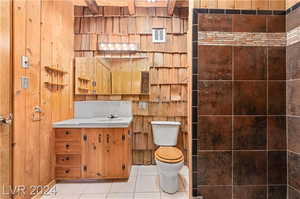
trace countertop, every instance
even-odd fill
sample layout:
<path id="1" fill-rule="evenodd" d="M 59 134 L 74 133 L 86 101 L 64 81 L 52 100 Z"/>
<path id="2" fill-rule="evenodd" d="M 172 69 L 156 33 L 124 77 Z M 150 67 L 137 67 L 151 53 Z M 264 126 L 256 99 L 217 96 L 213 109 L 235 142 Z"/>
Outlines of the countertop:
<path id="1" fill-rule="evenodd" d="M 62 121 L 53 123 L 53 128 L 125 128 L 129 127 L 129 126 L 133 119 L 132 117 L 120 117 L 111 119 L 106 117 L 98 117 L 96 118 L 78 118 Z"/>

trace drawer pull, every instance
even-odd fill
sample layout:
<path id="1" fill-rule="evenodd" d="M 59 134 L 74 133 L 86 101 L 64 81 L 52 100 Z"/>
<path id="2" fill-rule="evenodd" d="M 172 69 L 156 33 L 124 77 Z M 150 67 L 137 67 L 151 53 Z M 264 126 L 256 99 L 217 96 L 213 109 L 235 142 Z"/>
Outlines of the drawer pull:
<path id="1" fill-rule="evenodd" d="M 67 157 L 64 159 L 68 161 L 68 160 L 71 158 Z"/>
<path id="2" fill-rule="evenodd" d="M 66 144 L 66 148 L 69 148 L 71 146 L 68 144 Z"/>
<path id="3" fill-rule="evenodd" d="M 69 131 L 66 131 L 65 134 L 68 135 L 70 134 Z"/>
<path id="4" fill-rule="evenodd" d="M 99 173 L 95 174 L 98 176 L 101 176 L 101 174 Z"/>
<path id="5" fill-rule="evenodd" d="M 102 141 L 102 137 L 100 133 L 98 136 L 98 142 L 101 143 Z"/>
<path id="6" fill-rule="evenodd" d="M 71 170 L 66 170 L 65 172 L 67 175 L 70 171 Z"/>
<path id="7" fill-rule="evenodd" d="M 107 135 L 107 143 L 111 142 L 110 141 L 110 137 L 111 136 Z"/>

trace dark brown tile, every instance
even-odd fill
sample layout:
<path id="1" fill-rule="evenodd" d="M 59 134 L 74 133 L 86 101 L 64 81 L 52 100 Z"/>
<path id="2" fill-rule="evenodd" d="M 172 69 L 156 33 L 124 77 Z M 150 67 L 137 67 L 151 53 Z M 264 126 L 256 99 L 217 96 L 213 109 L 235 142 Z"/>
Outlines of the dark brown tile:
<path id="1" fill-rule="evenodd" d="M 295 152 L 300 154 L 300 118 L 298 117 L 287 117 L 288 125 L 288 149 Z"/>
<path id="2" fill-rule="evenodd" d="M 286 184 L 287 182 L 287 155 L 286 151 L 269 151 L 268 154 L 268 184 L 273 184 L 271 185 L 280 184 Z"/>
<path id="3" fill-rule="evenodd" d="M 228 116 L 229 117 L 217 116 L 201 116 L 198 120 L 198 141 L 199 145 L 198 145 L 200 150 L 231 150 L 232 148 L 232 117 Z M 221 126 L 222 128 L 219 127 Z"/>
<path id="4" fill-rule="evenodd" d="M 290 187 L 289 186 L 288 193 L 288 197 L 289 195 L 288 199 L 300 199 L 300 190 L 295 190 L 294 188 Z"/>
<path id="5" fill-rule="evenodd" d="M 295 80 L 293 81 L 288 81 L 287 84 L 287 111 L 289 115 L 300 115 L 300 80 Z"/>
<path id="6" fill-rule="evenodd" d="M 287 199 L 287 187 L 286 185 L 284 186 L 269 186 L 268 193 L 268 199 Z"/>
<path id="7" fill-rule="evenodd" d="M 237 116 L 235 117 L 234 118 L 234 149 L 237 150 L 261 150 L 266 149 L 267 145 L 267 117 L 263 116 L 262 117 L 252 116 Z"/>
<path id="8" fill-rule="evenodd" d="M 267 86 L 266 82 L 246 81 L 242 81 L 244 82 L 234 82 L 234 114 L 237 115 L 265 115 L 267 112 L 267 99 L 266 95 L 267 91 Z"/>
<path id="9" fill-rule="evenodd" d="M 267 186 L 235 186 L 233 190 L 233 199 L 267 199 Z"/>
<path id="10" fill-rule="evenodd" d="M 284 47 L 268 47 L 268 73 L 269 75 L 268 79 L 271 80 L 285 80 L 286 78 L 286 48 Z"/>
<path id="11" fill-rule="evenodd" d="M 300 190 L 300 155 L 296 154 L 292 152 L 289 152 L 288 155 L 288 181 L 289 185 L 299 190 Z"/>
<path id="12" fill-rule="evenodd" d="M 233 15 L 233 32 L 266 32 L 267 28 L 266 23 L 266 16 L 262 15 Z"/>
<path id="13" fill-rule="evenodd" d="M 230 152 L 199 152 L 198 155 L 197 166 L 198 164 L 198 175 L 197 177 L 198 185 L 231 185 L 232 183 L 232 153 Z"/>
<path id="14" fill-rule="evenodd" d="M 265 80 L 267 77 L 267 48 L 263 47 L 234 47 L 234 79 L 237 80 Z"/>
<path id="15" fill-rule="evenodd" d="M 228 115 L 232 114 L 232 83 L 230 82 L 214 81 L 199 81 L 198 92 L 199 93 L 198 100 L 198 105 L 199 111 L 198 111 L 200 115 Z"/>
<path id="16" fill-rule="evenodd" d="M 232 187 L 230 186 L 202 186 L 198 188 L 198 194 L 196 195 L 202 196 L 206 199 L 232 199 Z"/>
<path id="17" fill-rule="evenodd" d="M 215 31 L 232 32 L 232 17 L 231 15 L 215 14 L 199 14 L 198 19 L 198 30 L 201 31 Z"/>
<path id="18" fill-rule="evenodd" d="M 289 31 L 299 26 L 300 26 L 300 20 L 299 22 L 300 14 L 300 10 L 299 8 L 295 10 L 287 15 L 287 23 L 286 21 L 287 25 L 286 25 L 287 27 L 287 31 Z"/>
<path id="19" fill-rule="evenodd" d="M 287 79 L 299 79 L 300 77 L 300 54 L 299 56 L 300 48 L 300 42 L 297 43 L 287 47 L 286 59 L 287 61 Z"/>
<path id="20" fill-rule="evenodd" d="M 263 185 L 267 184 L 267 152 L 263 151 L 234 151 L 234 160 L 233 158 L 234 164 L 233 174 L 234 184 L 237 185 Z"/>
<path id="21" fill-rule="evenodd" d="M 278 16 L 267 16 L 267 32 L 271 33 L 282 32 L 287 32 L 285 31 L 286 29 L 286 19 L 285 15 L 282 15 Z"/>
<path id="22" fill-rule="evenodd" d="M 224 46 L 199 46 L 199 50 L 198 51 L 199 54 L 198 59 L 199 57 L 198 69 L 199 79 L 202 80 L 216 80 L 220 79 L 225 80 L 231 80 L 232 78 L 232 54 L 233 52 L 232 47 Z"/>
<path id="23" fill-rule="evenodd" d="M 284 81 L 269 81 L 268 86 L 268 109 L 269 115 L 285 115 L 286 113 L 286 82 Z"/>
<path id="24" fill-rule="evenodd" d="M 271 116 L 269 117 L 268 118 L 268 149 L 271 150 L 286 150 L 287 146 L 286 126 L 286 117 L 284 116 Z"/>

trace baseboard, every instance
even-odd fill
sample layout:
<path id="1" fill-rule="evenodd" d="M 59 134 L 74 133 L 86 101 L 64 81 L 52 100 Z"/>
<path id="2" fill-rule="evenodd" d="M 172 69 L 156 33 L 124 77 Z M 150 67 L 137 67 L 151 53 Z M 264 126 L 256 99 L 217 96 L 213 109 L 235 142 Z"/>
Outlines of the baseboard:
<path id="1" fill-rule="evenodd" d="M 42 190 L 41 192 L 40 192 L 31 198 L 32 199 L 40 199 L 44 193 Z M 44 186 L 47 187 L 45 186 L 49 187 L 49 189 L 53 187 L 56 183 L 56 180 L 54 180 L 50 181 L 47 185 Z"/>

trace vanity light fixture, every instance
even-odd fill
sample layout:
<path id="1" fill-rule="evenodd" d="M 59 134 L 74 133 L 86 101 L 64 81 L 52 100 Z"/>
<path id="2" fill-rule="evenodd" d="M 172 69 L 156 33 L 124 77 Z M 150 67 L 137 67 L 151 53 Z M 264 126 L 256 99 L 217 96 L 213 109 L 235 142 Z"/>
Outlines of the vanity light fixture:
<path id="1" fill-rule="evenodd" d="M 99 43 L 98 46 L 99 50 L 102 51 L 133 51 L 131 52 L 136 51 L 138 50 L 138 47 L 136 43 Z"/>

